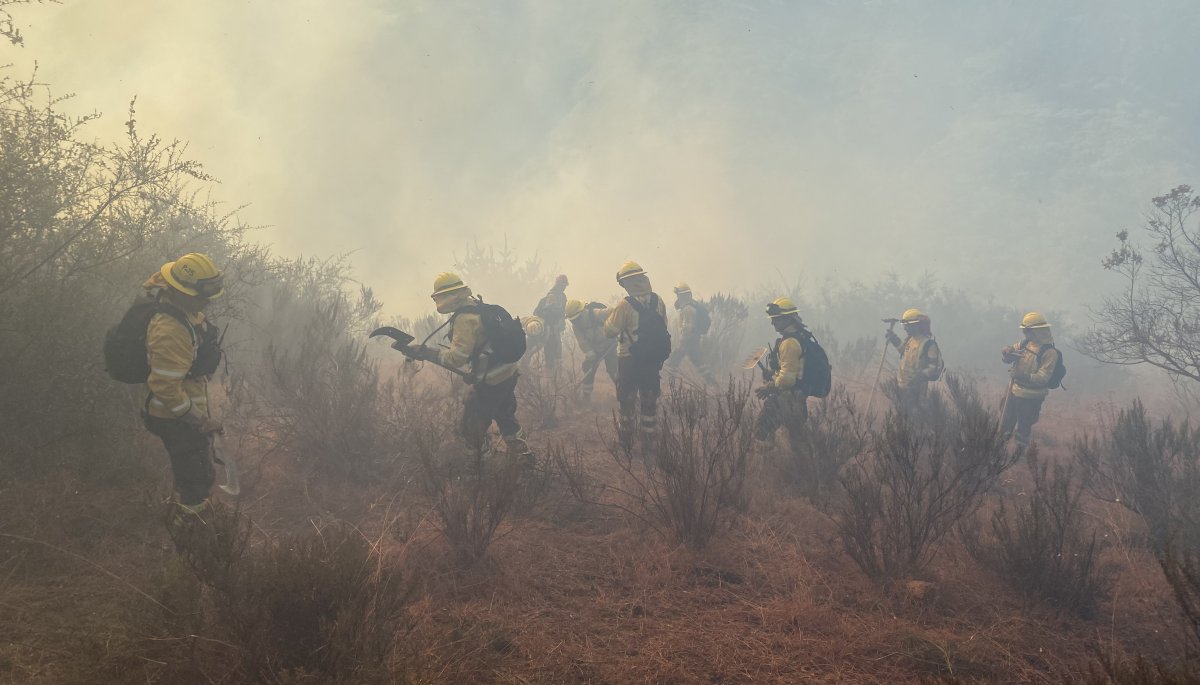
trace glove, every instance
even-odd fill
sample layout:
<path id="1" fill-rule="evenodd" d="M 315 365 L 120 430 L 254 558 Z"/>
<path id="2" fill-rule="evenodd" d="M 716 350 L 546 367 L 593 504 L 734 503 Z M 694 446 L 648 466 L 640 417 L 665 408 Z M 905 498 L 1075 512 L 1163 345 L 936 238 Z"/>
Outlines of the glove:
<path id="1" fill-rule="evenodd" d="M 755 390 L 755 395 L 760 399 L 764 399 L 777 393 L 777 389 L 774 385 L 763 385 Z"/>
<path id="2" fill-rule="evenodd" d="M 186 413 L 180 417 L 181 420 L 197 428 L 202 434 L 223 433 L 223 423 L 197 411 L 194 406 Z"/>
<path id="3" fill-rule="evenodd" d="M 205 434 L 219 434 L 223 433 L 223 425 L 221 421 L 209 417 L 205 417 L 200 426 L 200 431 Z"/>
<path id="4" fill-rule="evenodd" d="M 895 347 L 899 348 L 902 342 L 900 337 L 895 333 L 889 329 L 886 334 L 885 338 L 887 342 Z"/>
<path id="5" fill-rule="evenodd" d="M 401 352 L 411 359 L 418 361 L 438 361 L 438 354 L 437 350 L 427 347 L 423 346 L 406 346 L 399 348 Z"/>

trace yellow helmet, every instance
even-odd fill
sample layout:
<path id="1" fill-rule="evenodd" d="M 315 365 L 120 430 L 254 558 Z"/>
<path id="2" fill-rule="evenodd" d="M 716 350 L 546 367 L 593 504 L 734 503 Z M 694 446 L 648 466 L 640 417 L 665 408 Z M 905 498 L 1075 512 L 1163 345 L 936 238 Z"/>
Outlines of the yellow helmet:
<path id="1" fill-rule="evenodd" d="M 774 318 L 797 314 L 799 310 L 790 299 L 786 297 L 779 297 L 766 306 L 766 311 L 770 318 Z"/>
<path id="2" fill-rule="evenodd" d="M 535 315 L 522 318 L 521 321 L 523 327 L 527 335 L 534 337 L 542 335 L 544 328 L 544 321 L 539 317 Z"/>
<path id="3" fill-rule="evenodd" d="M 579 316 L 584 310 L 584 304 L 581 300 L 573 299 L 567 302 L 565 306 L 565 318 L 568 320 L 572 320 Z"/>
<path id="4" fill-rule="evenodd" d="M 906 325 L 919 322 L 930 318 L 918 309 L 914 308 L 910 308 L 905 310 L 901 317 L 901 323 Z"/>
<path id="5" fill-rule="evenodd" d="M 435 296 L 465 288 L 467 287 L 461 278 L 457 274 L 450 272 L 443 272 L 438 274 L 434 281 L 433 288 L 433 292 L 430 296 Z"/>
<path id="6" fill-rule="evenodd" d="M 675 285 L 673 290 L 676 295 L 681 295 L 687 293 L 691 293 L 692 291 L 690 287 L 686 282 L 680 282 Z"/>
<path id="7" fill-rule="evenodd" d="M 1050 324 L 1042 314 L 1037 312 L 1029 312 L 1022 319 L 1020 327 L 1023 329 L 1032 329 L 1049 328 Z"/>
<path id="8" fill-rule="evenodd" d="M 646 273 L 640 265 L 632 261 L 626 261 L 621 266 L 616 275 L 618 283 L 627 278 L 639 275 L 643 275 Z"/>
<path id="9" fill-rule="evenodd" d="M 205 254 L 197 253 L 189 253 L 172 262 L 168 262 L 161 267 L 160 273 L 172 288 L 188 295 L 212 299 L 220 297 L 223 293 L 223 275 L 212 259 Z"/>

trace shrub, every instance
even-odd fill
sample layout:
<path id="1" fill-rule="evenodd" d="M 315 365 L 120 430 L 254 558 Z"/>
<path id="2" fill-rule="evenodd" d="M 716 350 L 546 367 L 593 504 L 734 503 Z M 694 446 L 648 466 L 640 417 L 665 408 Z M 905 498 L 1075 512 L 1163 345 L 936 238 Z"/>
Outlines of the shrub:
<path id="1" fill-rule="evenodd" d="M 1050 465 L 1040 460 L 1035 446 L 1026 453 L 1026 460 L 1033 479 L 1033 488 L 1027 500 L 1012 508 L 1002 499 L 990 519 L 989 535 L 981 537 L 978 525 L 968 527 L 964 539 L 972 557 L 1020 591 L 1040 598 L 1055 606 L 1088 618 L 1094 615 L 1098 602 L 1107 595 L 1108 579 L 1097 565 L 1104 546 L 1095 533 L 1086 531 L 1080 502 L 1084 489 L 1072 466 Z"/>
<path id="2" fill-rule="evenodd" d="M 924 419 L 918 420 L 906 414 L 889 412 L 882 428 L 872 431 L 867 452 L 844 469 L 840 480 L 845 492 L 827 507 L 837 527 L 846 551 L 869 577 L 885 583 L 918 574 L 930 560 L 940 541 L 966 516 L 973 513 L 998 476 L 1013 464 L 996 419 L 984 408 L 974 387 L 951 374 L 946 380 L 952 404 L 933 398 Z"/>
<path id="3" fill-rule="evenodd" d="M 454 562 L 463 567 L 473 566 L 484 558 L 500 527 L 518 504 L 522 473 L 528 466 L 523 459 L 511 458 L 505 453 L 498 453 L 489 445 L 482 450 L 469 451 L 444 421 L 444 417 L 454 415 L 449 397 L 438 400 L 431 398 L 422 403 L 426 419 L 415 424 L 407 445 L 416 453 L 423 491 L 430 504 L 438 527 L 449 546 Z"/>
<path id="4" fill-rule="evenodd" d="M 838 385 L 824 401 L 810 403 L 809 417 L 804 433 L 792 442 L 789 458 L 784 462 L 782 475 L 786 481 L 796 487 L 801 494 L 811 499 L 823 499 L 835 491 L 839 484 L 839 473 L 846 463 L 862 454 L 868 444 L 869 434 L 866 418 L 859 410 L 852 397 L 843 386 Z"/>
<path id="5" fill-rule="evenodd" d="M 214 205 L 197 201 L 189 183 L 208 181 L 198 164 L 186 158 L 183 144 L 140 135 L 131 108 L 125 141 L 109 146 L 80 141 L 94 116 L 72 119 L 57 111 L 58 100 L 37 84 L 6 77 L 0 78 L 0 321 L 0 470 L 9 477 L 67 465 L 92 479 L 109 481 L 142 476 L 129 456 L 140 427 L 137 390 L 126 390 L 104 374 L 101 350 L 105 330 L 116 323 L 147 277 L 183 248 L 208 251 L 224 263 L 236 263 L 245 249 L 241 242 L 245 228 L 216 213 Z"/>
<path id="6" fill-rule="evenodd" d="M 753 418 L 749 406 L 749 385 L 731 383 L 722 395 L 711 396 L 701 389 L 674 379 L 659 404 L 659 430 L 653 443 L 645 447 L 644 460 L 632 446 L 626 447 L 614 440 L 610 446 L 610 454 L 631 485 L 623 491 L 633 502 L 639 516 L 661 532 L 669 532 L 680 542 L 693 549 L 703 548 L 735 511 L 746 506 L 745 482 L 748 474 L 753 440 Z"/>
<path id="7" fill-rule="evenodd" d="M 1174 535 L 1176 544 L 1200 548 L 1200 529 L 1191 523 L 1200 520 L 1200 428 L 1193 428 L 1186 422 L 1176 425 L 1169 417 L 1156 424 L 1148 417 L 1140 400 L 1135 400 L 1129 408 L 1120 411 L 1111 426 L 1098 437 L 1085 436 L 1074 440 L 1072 451 L 1083 467 L 1086 486 L 1099 499 L 1119 503 L 1142 517 L 1150 531 L 1153 545 L 1160 552 Z"/>
<path id="8" fill-rule="evenodd" d="M 725 374 L 738 368 L 745 353 L 744 347 L 746 327 L 745 323 L 749 315 L 749 309 L 744 301 L 732 295 L 717 293 L 705 302 L 712 320 L 708 334 L 702 340 L 701 353 L 715 377 L 720 378 Z"/>

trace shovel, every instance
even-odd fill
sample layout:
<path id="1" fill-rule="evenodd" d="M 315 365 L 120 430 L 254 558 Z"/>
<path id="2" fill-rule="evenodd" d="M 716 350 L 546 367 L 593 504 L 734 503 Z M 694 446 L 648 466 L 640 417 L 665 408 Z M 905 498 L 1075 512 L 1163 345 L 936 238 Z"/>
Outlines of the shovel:
<path id="1" fill-rule="evenodd" d="M 225 453 L 223 446 L 223 439 L 219 433 L 212 436 L 213 461 L 222 466 L 226 481 L 218 486 L 220 490 L 233 497 L 237 497 L 240 493 L 240 482 L 238 466 L 234 458 Z"/>

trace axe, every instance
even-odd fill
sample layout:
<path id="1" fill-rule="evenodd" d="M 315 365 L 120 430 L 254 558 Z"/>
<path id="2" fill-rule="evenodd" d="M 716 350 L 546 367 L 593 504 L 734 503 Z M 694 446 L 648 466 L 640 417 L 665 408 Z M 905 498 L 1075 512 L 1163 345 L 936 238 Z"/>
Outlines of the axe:
<path id="1" fill-rule="evenodd" d="M 220 490 L 233 497 L 237 497 L 240 493 L 240 482 L 238 465 L 234 458 L 228 455 L 223 448 L 223 440 L 219 432 L 212 435 L 211 443 L 214 462 L 222 466 L 226 482 L 218 486 Z"/>
<path id="2" fill-rule="evenodd" d="M 415 351 L 410 344 L 415 340 L 413 336 L 393 327 L 387 326 L 378 328 L 370 333 L 369 337 L 385 336 L 393 339 L 392 348 L 412 359 Z M 431 360 L 425 360 L 437 366 L 447 370 L 465 379 L 469 383 L 474 381 L 465 371 Z"/>

